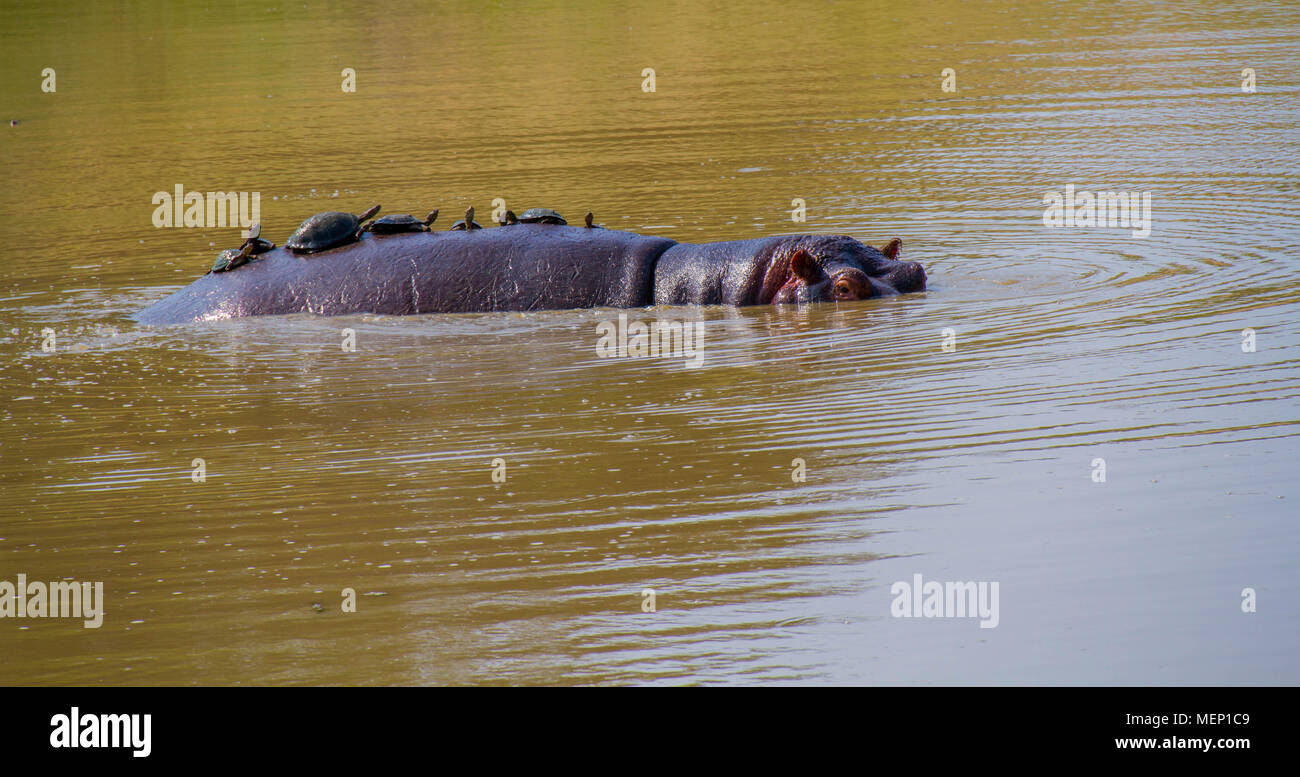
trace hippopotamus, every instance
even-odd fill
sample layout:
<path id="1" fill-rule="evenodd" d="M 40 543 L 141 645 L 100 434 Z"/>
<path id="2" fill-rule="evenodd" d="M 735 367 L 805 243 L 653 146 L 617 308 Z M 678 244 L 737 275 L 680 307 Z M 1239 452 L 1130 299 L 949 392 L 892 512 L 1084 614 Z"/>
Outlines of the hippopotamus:
<path id="1" fill-rule="evenodd" d="M 235 269 L 211 272 L 133 316 L 142 324 L 161 325 L 249 316 L 308 312 L 321 315 L 368 313 L 391 314 L 554 310 L 605 307 L 628 308 L 656 305 L 763 305 L 855 300 L 925 290 L 926 275 L 920 264 L 897 260 L 902 241 L 894 239 L 879 250 L 844 235 L 792 235 L 696 244 L 604 228 L 523 222 L 478 230 L 458 223 L 458 231 L 420 231 L 384 236 L 358 231 L 348 243 L 308 255 L 284 247 L 265 250 Z"/>

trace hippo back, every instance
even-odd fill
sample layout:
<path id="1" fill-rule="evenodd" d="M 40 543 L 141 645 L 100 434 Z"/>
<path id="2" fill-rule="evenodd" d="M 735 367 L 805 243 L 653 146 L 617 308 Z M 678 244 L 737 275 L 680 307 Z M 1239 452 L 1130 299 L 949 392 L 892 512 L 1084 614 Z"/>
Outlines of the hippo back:
<path id="1" fill-rule="evenodd" d="M 230 272 L 209 274 L 135 315 L 142 324 L 165 324 L 243 316 L 305 312 L 327 315 L 371 312 L 389 314 L 506 311 L 642 306 L 652 301 L 655 261 L 675 241 L 613 230 L 522 224 L 485 230 L 404 234 L 388 237 L 364 236 L 360 241 L 319 254 L 299 255 L 280 248 L 262 255 L 254 262 Z"/>

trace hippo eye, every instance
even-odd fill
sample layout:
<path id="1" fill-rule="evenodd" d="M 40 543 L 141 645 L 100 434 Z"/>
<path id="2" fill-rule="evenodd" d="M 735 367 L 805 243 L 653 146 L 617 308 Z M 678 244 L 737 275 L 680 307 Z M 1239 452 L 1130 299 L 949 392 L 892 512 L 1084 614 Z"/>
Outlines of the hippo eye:
<path id="1" fill-rule="evenodd" d="M 844 280 L 839 280 L 835 285 L 834 291 L 838 297 L 847 298 L 854 297 L 852 288 L 848 281 Z"/>

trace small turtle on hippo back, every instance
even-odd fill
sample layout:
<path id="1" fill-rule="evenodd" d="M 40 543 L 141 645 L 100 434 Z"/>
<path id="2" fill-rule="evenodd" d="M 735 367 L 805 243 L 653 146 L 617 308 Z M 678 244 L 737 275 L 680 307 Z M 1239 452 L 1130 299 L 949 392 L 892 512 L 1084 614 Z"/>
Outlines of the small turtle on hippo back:
<path id="1" fill-rule="evenodd" d="M 286 248 L 297 253 L 313 253 L 337 247 L 359 239 L 362 223 L 376 215 L 381 208 L 378 204 L 361 214 L 334 212 L 319 213 L 304 221 L 286 242 Z"/>
<path id="2" fill-rule="evenodd" d="M 556 211 L 548 208 L 532 208 L 523 213 L 518 218 L 521 223 L 532 224 L 540 224 L 567 225 L 567 221 Z"/>
<path id="3" fill-rule="evenodd" d="M 241 250 L 246 246 L 251 244 L 252 250 L 252 255 L 259 255 L 271 251 L 276 247 L 274 243 L 260 237 L 260 223 L 255 223 L 249 226 L 248 237 L 244 245 L 241 245 Z"/>
<path id="4" fill-rule="evenodd" d="M 227 249 L 219 253 L 208 273 L 219 273 L 235 269 L 252 261 L 255 256 L 275 249 L 275 244 L 260 237 L 260 223 L 253 223 L 248 230 L 248 236 L 244 243 L 237 249 Z"/>
<path id="5" fill-rule="evenodd" d="M 219 273 L 231 270 L 250 262 L 254 251 L 254 243 L 250 239 L 240 249 L 227 249 L 219 253 L 208 273 Z"/>
<path id="6" fill-rule="evenodd" d="M 519 220 L 515 213 L 511 210 L 507 210 L 500 221 L 498 222 L 499 226 L 508 226 L 518 224 Z"/>
<path id="7" fill-rule="evenodd" d="M 451 231 L 458 231 L 477 230 L 483 227 L 474 220 L 474 209 L 472 206 L 466 210 L 465 218 L 454 223 L 450 228 Z"/>
<path id="8" fill-rule="evenodd" d="M 438 211 L 435 209 L 422 221 L 408 214 L 398 214 L 388 215 L 367 223 L 364 229 L 378 235 L 386 235 L 404 233 L 429 231 L 429 226 L 437 219 Z"/>

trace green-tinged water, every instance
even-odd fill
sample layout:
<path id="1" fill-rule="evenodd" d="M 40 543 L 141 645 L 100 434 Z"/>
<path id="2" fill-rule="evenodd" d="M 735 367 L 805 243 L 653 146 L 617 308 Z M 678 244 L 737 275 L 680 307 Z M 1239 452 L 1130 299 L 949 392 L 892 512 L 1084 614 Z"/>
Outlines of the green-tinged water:
<path id="1" fill-rule="evenodd" d="M 0 581 L 103 581 L 103 626 L 72 619 L 0 618 L 0 684 L 828 683 L 1211 684 L 1300 683 L 1297 459 L 1300 455 L 1300 216 L 1300 9 L 1285 3 L 756 3 L 730 5 L 374 4 L 0 5 L 0 205 L 7 224 L 0 262 Z M 198 277 L 238 228 L 154 228 L 154 193 L 187 190 L 260 192 L 263 234 L 280 244 L 301 220 L 320 210 L 442 211 L 442 228 L 466 208 L 554 206 L 578 224 L 588 208 L 607 226 L 697 242 L 801 232 L 847 233 L 876 246 L 895 236 L 930 275 L 928 293 L 835 306 L 633 310 L 629 320 L 704 321 L 699 367 L 682 358 L 601 358 L 596 328 L 618 310 L 402 317 L 272 317 L 149 330 L 127 316 Z M 1043 196 L 1067 188 L 1151 193 L 1150 236 L 1124 228 L 1046 228 Z M 997 627 L 969 618 L 894 618 L 892 585 L 922 580 L 998 582 Z M 807 202 L 807 223 L 791 222 L 794 199 Z M 356 70 L 356 92 L 342 90 L 343 68 Z M 42 92 L 43 68 L 56 71 L 56 91 Z M 1244 68 L 1256 71 L 1257 91 L 1242 92 Z M 655 92 L 642 91 L 644 68 L 655 68 Z M 944 68 L 955 70 L 956 92 L 942 90 Z"/>

